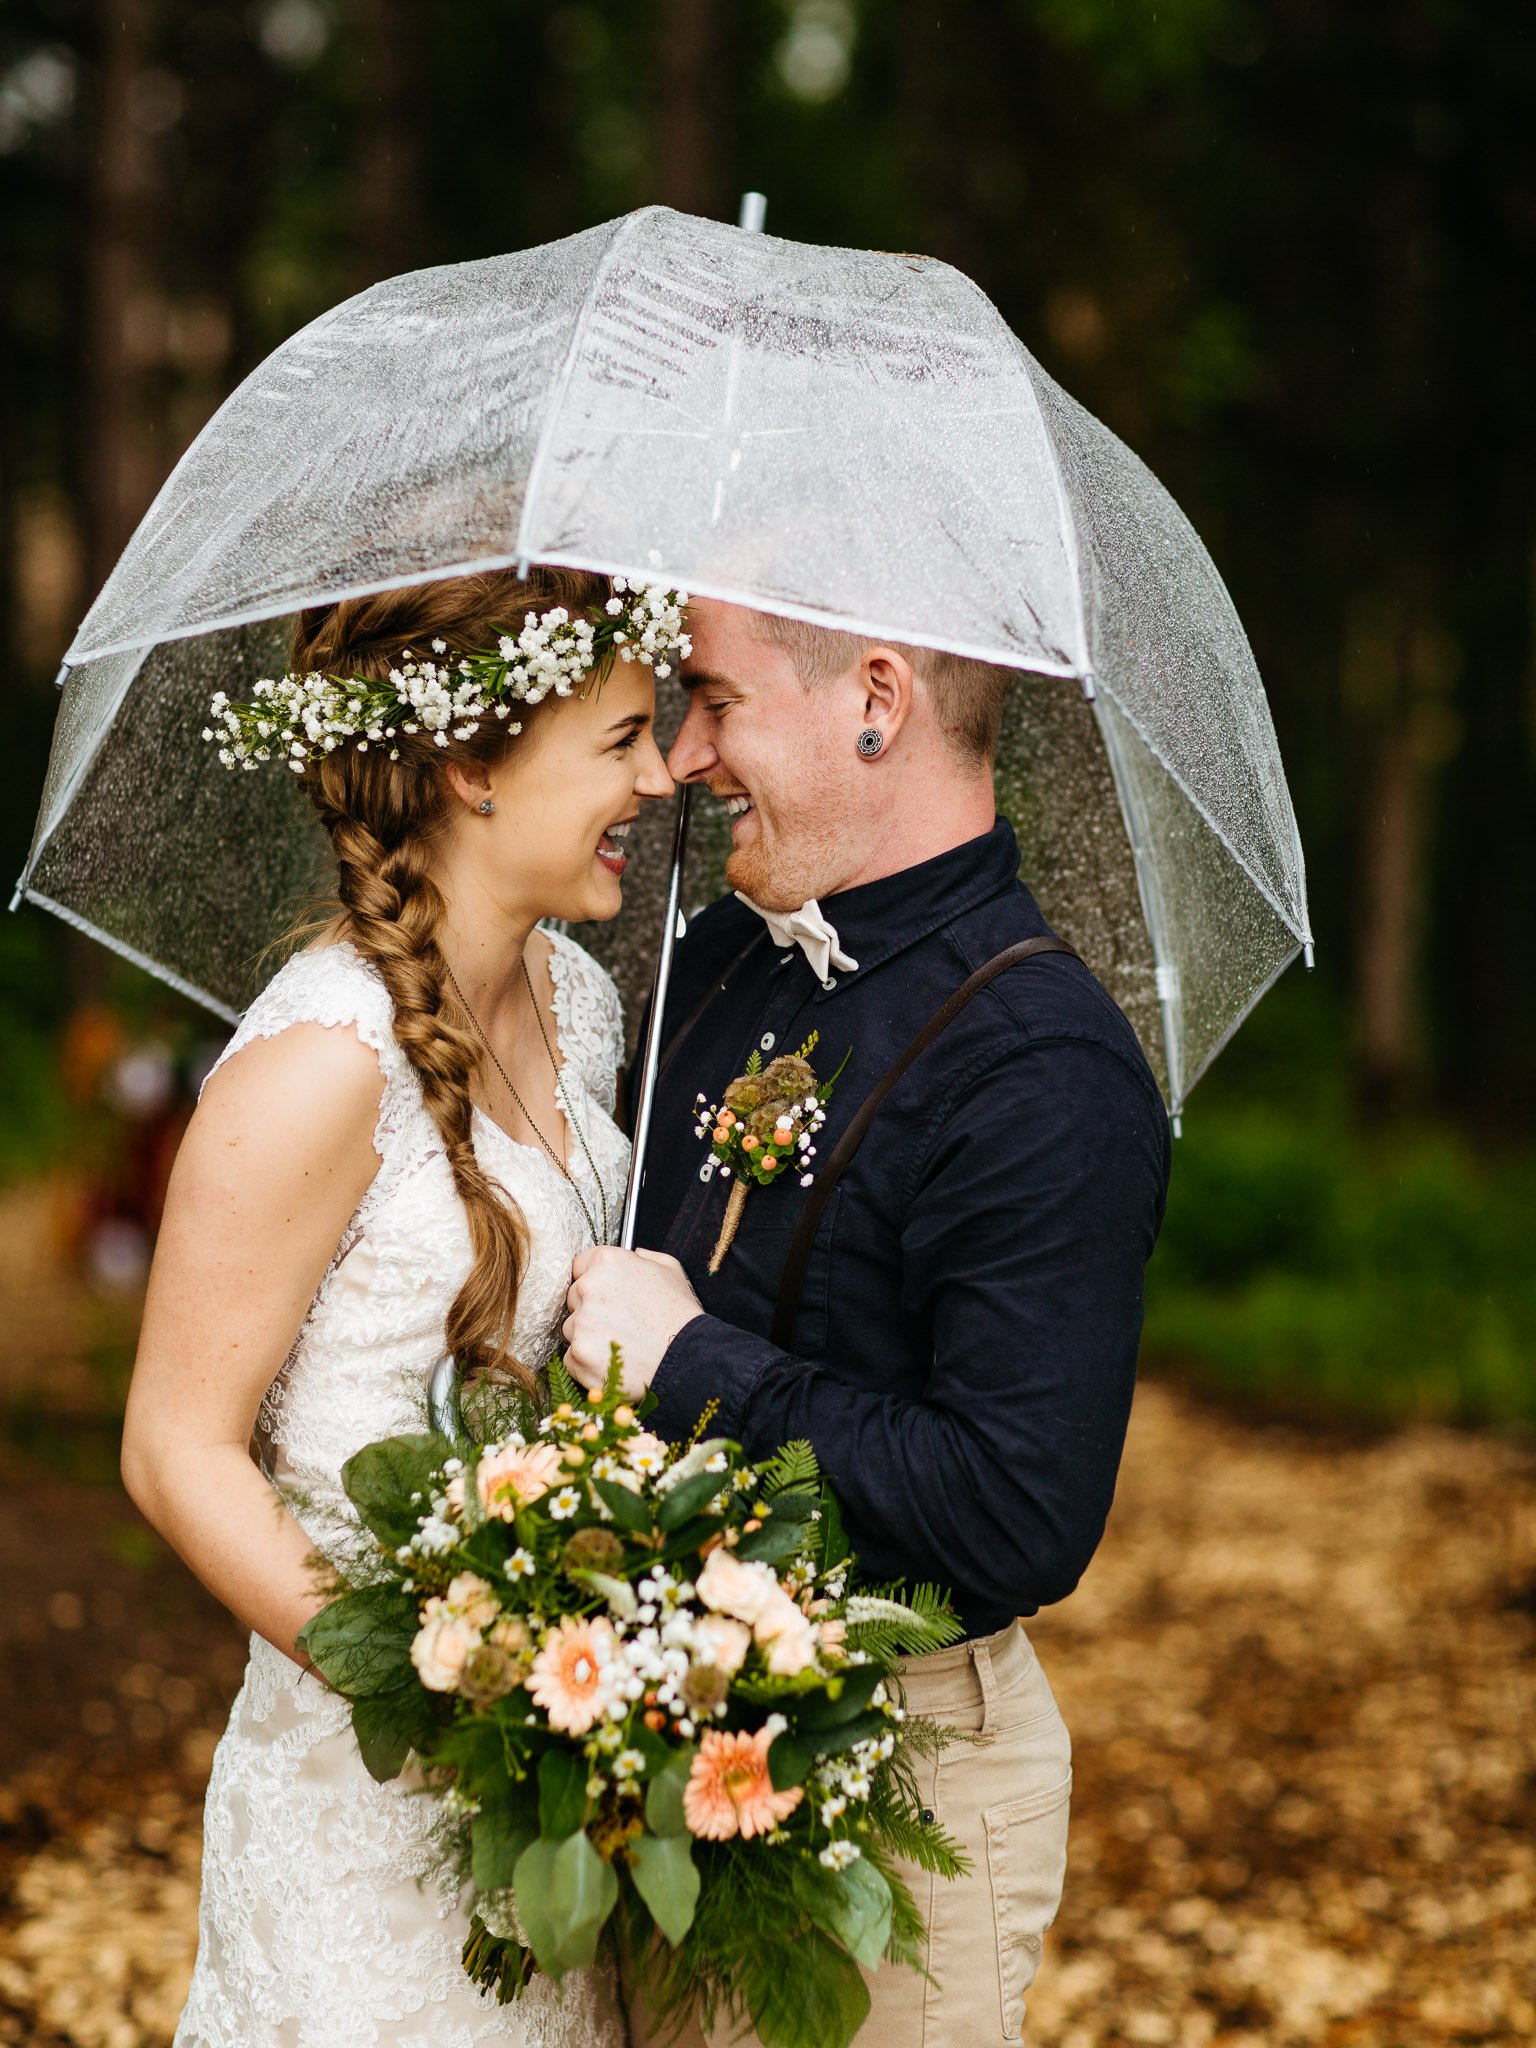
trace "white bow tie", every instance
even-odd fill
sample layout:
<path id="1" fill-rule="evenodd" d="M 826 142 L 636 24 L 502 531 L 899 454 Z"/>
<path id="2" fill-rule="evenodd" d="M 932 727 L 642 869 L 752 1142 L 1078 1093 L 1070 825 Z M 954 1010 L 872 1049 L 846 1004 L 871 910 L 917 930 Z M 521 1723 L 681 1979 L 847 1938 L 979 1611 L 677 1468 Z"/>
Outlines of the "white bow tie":
<path id="1" fill-rule="evenodd" d="M 833 967 L 848 974 L 856 971 L 859 963 L 841 950 L 836 929 L 823 915 L 816 900 L 812 899 L 790 913 L 765 909 L 738 890 L 737 898 L 765 920 L 772 942 L 780 948 L 799 944 L 817 978 L 825 983 Z"/>

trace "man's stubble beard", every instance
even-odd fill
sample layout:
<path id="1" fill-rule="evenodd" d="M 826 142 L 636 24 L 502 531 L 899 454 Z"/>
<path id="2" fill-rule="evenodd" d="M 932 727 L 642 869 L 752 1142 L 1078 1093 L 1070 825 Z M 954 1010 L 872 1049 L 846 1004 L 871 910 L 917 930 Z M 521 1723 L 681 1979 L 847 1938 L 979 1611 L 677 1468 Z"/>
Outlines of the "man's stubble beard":
<path id="1" fill-rule="evenodd" d="M 798 828 L 788 848 L 775 839 L 767 843 L 760 815 L 759 836 L 753 844 L 733 850 L 726 863 L 726 882 L 765 909 L 785 912 L 797 909 L 807 901 L 830 895 L 843 886 L 846 856 L 840 856 L 836 826 L 806 823 Z"/>

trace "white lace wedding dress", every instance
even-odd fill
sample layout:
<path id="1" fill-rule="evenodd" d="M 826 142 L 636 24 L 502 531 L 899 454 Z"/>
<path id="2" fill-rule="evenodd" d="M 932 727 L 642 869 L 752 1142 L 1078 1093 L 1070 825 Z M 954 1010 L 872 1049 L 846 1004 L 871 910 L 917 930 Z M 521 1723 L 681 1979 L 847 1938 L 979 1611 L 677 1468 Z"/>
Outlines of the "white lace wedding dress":
<path id="1" fill-rule="evenodd" d="M 567 1976 L 560 1990 L 538 1977 L 519 2001 L 501 2007 L 463 1976 L 459 1953 L 469 1927 L 454 1881 L 436 1875 L 432 1800 L 370 1778 L 358 1757 L 346 1705 L 264 1640 L 253 1635 L 247 1674 L 215 1756 L 207 1799 L 198 1959 L 174 2048 L 465 2048 L 484 2041 L 534 2048 L 621 2048 L 626 2036 L 609 1975 Z M 390 997 L 376 972 L 347 944 L 296 955 L 251 1007 L 223 1056 L 302 1021 L 350 1027 L 377 1055 L 385 1082 L 374 1142 L 381 1162 L 314 1300 L 287 1364 L 263 1401 L 256 1434 L 266 1472 L 306 1497 L 302 1520 L 334 1546 L 342 1463 L 366 1442 L 423 1425 L 426 1380 L 443 1352 L 444 1316 L 470 1266 L 469 1232 L 438 1135 L 411 1067 L 392 1036 Z M 477 1111 L 475 1150 L 526 1217 L 531 1245 L 512 1341 L 516 1356 L 541 1365 L 555 1350 L 572 1257 L 591 1241 L 577 1196 L 543 1152 L 517 1143 Z M 618 998 L 610 979 L 573 941 L 555 935 L 551 962 L 557 1046 L 570 1096 L 617 1220 L 628 1163 L 628 1142 L 611 1119 L 623 1038 Z M 580 1145 L 572 1138 L 568 1165 L 596 1218 L 599 1195 Z"/>

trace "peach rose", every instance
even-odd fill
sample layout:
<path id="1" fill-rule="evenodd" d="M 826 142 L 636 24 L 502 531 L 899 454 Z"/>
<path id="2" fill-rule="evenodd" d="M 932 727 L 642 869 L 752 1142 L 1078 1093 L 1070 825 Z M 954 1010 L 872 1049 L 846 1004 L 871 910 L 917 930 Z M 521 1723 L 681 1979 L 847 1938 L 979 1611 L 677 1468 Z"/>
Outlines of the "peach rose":
<path id="1" fill-rule="evenodd" d="M 424 1688 L 440 1692 L 450 1692 L 456 1689 L 470 1654 L 480 1646 L 481 1636 L 463 1617 L 452 1612 L 442 1600 L 434 1598 L 426 1602 L 422 1623 L 411 1645 L 410 1655 Z"/>
<path id="2" fill-rule="evenodd" d="M 781 1591 L 772 1569 L 763 1563 L 739 1560 L 722 1547 L 711 1553 L 696 1581 L 698 1596 L 707 1606 L 753 1626 L 771 1598 Z"/>
<path id="3" fill-rule="evenodd" d="M 727 1674 L 732 1674 L 739 1670 L 751 1645 L 751 1633 L 743 1623 L 718 1613 L 704 1616 L 695 1627 L 694 1639 L 701 1661 Z"/>
<path id="4" fill-rule="evenodd" d="M 500 1608 L 490 1583 L 472 1572 L 458 1574 L 449 1584 L 444 1597 L 447 1607 L 477 1631 L 486 1629 L 496 1618 Z"/>
<path id="5" fill-rule="evenodd" d="M 765 1605 L 754 1623 L 753 1633 L 760 1647 L 765 1648 L 768 1668 L 774 1675 L 793 1676 L 806 1669 L 814 1659 L 816 1644 L 815 1627 L 795 1601 L 781 1591 L 777 1591 Z"/>
<path id="6" fill-rule="evenodd" d="M 519 1508 L 529 1506 L 549 1490 L 561 1475 L 561 1452 L 552 1443 L 507 1446 L 482 1457 L 476 1471 L 477 1490 L 486 1513 L 511 1522 Z"/>

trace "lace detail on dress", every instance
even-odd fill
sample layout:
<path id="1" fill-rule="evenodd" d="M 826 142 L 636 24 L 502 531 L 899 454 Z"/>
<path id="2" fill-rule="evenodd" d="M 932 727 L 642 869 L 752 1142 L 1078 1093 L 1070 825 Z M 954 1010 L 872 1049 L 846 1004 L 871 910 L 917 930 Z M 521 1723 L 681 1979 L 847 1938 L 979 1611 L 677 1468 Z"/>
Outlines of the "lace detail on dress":
<path id="1" fill-rule="evenodd" d="M 486 2000 L 462 1974 L 458 1955 L 468 1929 L 454 1879 L 440 1879 L 437 1807 L 399 1782 L 377 1786 L 359 1762 L 346 1705 L 263 1640 L 253 1639 L 248 1673 L 217 1754 L 209 1787 L 198 1961 L 175 2048 L 469 2048 L 486 2041 L 526 2048 L 623 2048 L 610 1973 L 537 1982 L 527 1997 L 505 2008 Z M 469 1233 L 439 1138 L 407 1058 L 394 1041 L 389 996 L 373 967 L 340 943 L 290 960 L 247 1014 L 223 1056 L 301 1022 L 351 1026 L 377 1055 L 384 1082 L 374 1140 L 381 1164 L 316 1295 L 288 1360 L 264 1401 L 257 1430 L 266 1470 L 305 1503 L 299 1514 L 317 1543 L 336 1556 L 351 1516 L 338 1476 L 347 1458 L 370 1440 L 421 1424 L 427 1378 L 442 1352 L 444 1317 L 470 1265 Z M 541 1365 L 555 1349 L 572 1256 L 590 1240 L 574 1192 L 545 1156 L 476 1115 L 475 1148 L 527 1221 L 530 1246 L 512 1340 L 520 1359 Z M 614 1216 L 621 1204 L 629 1147 L 609 1116 L 620 1018 L 609 978 L 569 939 L 554 941 L 557 1051 Z"/>
<path id="2" fill-rule="evenodd" d="M 554 998 L 553 1011 L 567 1057 L 574 1055 L 583 1068 L 587 1089 L 611 1117 L 615 1107 L 617 1077 L 624 1058 L 625 1045 L 622 1007 L 616 986 L 607 972 L 570 937 L 551 930 L 550 972 Z"/>

